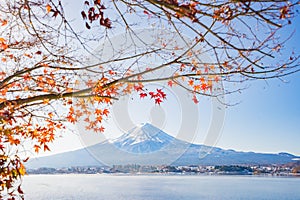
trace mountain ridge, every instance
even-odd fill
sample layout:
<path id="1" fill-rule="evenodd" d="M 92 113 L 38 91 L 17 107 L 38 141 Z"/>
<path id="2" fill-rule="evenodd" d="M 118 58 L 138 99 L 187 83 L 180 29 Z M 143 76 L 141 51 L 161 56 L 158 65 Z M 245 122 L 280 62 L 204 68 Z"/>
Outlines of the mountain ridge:
<path id="1" fill-rule="evenodd" d="M 246 152 L 231 150 L 225 150 L 220 148 L 190 143 L 177 139 L 154 126 L 147 123 L 136 126 L 126 133 L 115 139 L 110 141 L 105 141 L 86 148 L 50 156 L 37 158 L 30 160 L 26 166 L 29 168 L 48 167 L 52 167 L 91 166 L 122 164 L 162 165 L 168 164 L 177 165 L 222 165 L 245 164 L 283 164 L 291 162 L 294 159 L 300 159 L 296 156 L 285 152 L 282 152 L 277 154 L 263 153 Z"/>

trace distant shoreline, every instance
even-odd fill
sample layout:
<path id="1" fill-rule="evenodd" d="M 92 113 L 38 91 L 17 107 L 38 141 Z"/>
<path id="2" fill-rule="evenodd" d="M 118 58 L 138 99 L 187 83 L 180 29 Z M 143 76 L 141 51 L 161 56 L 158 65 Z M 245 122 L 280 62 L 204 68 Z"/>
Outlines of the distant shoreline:
<path id="1" fill-rule="evenodd" d="M 136 175 L 178 175 L 204 175 L 208 176 L 215 175 L 225 175 L 223 176 L 232 175 L 232 176 L 236 175 L 263 176 L 287 176 L 300 177 L 300 166 L 299 162 L 294 164 L 286 165 L 268 165 L 264 166 L 260 165 L 228 165 L 206 166 L 191 165 L 187 166 L 171 166 L 167 165 L 157 166 L 152 166 L 132 164 L 126 165 L 101 166 L 83 166 L 67 167 L 57 168 L 43 167 L 35 169 L 28 169 L 26 174 L 113 174 Z"/>
<path id="2" fill-rule="evenodd" d="M 94 175 L 113 176 L 222 176 L 227 177 L 225 176 L 230 176 L 235 177 L 233 176 L 254 177 L 280 177 L 284 178 L 287 177 L 291 177 L 300 178 L 300 173 L 294 174 L 293 173 L 289 174 L 253 174 L 233 173 L 174 173 L 170 172 L 166 173 L 120 173 L 122 172 L 116 173 L 61 173 L 58 172 L 54 173 L 27 173 L 26 176 L 45 175 L 50 175 L 48 176 L 55 175 L 89 175 L 93 176 Z"/>

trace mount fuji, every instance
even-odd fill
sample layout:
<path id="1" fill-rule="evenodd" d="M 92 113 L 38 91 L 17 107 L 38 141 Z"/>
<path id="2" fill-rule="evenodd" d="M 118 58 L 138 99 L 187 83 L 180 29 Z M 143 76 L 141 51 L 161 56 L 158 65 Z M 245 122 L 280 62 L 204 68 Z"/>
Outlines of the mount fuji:
<path id="1" fill-rule="evenodd" d="M 149 153 L 157 151 L 163 148 L 169 144 L 176 139 L 150 124 L 146 123 L 147 124 L 141 124 L 135 127 L 129 131 L 129 132 L 114 140 L 112 140 L 112 143 L 118 148 L 128 152 L 137 153 Z"/>
<path id="2" fill-rule="evenodd" d="M 86 148 L 50 156 L 32 159 L 25 165 L 29 168 L 50 167 L 58 168 L 59 167 L 84 166 L 122 165 L 129 164 L 154 165 L 223 165 L 246 164 L 284 164 L 300 158 L 288 153 L 271 154 L 248 152 L 240 152 L 232 150 L 225 150 L 220 148 L 188 143 L 173 137 L 151 124 L 146 123 L 140 124 L 118 138 L 110 141 L 108 140 Z"/>

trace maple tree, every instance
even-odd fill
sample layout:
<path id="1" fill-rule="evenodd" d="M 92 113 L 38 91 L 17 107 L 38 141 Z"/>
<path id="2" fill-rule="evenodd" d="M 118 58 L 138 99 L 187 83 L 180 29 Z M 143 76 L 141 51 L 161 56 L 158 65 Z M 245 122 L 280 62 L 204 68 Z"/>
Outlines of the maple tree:
<path id="1" fill-rule="evenodd" d="M 106 128 L 101 124 L 110 114 L 109 107 L 121 96 L 136 92 L 141 99 L 150 98 L 154 104 L 161 105 L 167 97 L 163 87 L 150 90 L 144 84 L 152 82 L 165 82 L 167 87 L 181 87 L 191 93 L 191 103 L 198 103 L 201 95 L 217 98 L 221 95 L 240 91 L 243 83 L 251 80 L 279 78 L 299 71 L 299 55 L 295 52 L 289 52 L 289 56 L 281 56 L 285 43 L 293 34 L 284 37 L 280 35 L 296 18 L 299 1 L 193 1 L 161 0 L 127 1 L 123 0 L 115 1 L 81 1 L 81 9 L 75 10 L 63 0 L 9 0 L 0 2 L 0 56 L 1 60 L 0 79 L 0 198 L 4 198 L 5 194 L 14 199 L 19 196 L 24 199 L 22 190 L 18 181 L 26 172 L 24 165 L 28 158 L 22 159 L 19 152 L 25 141 L 29 141 L 34 152 L 49 150 L 48 144 L 54 140 L 57 132 L 66 128 L 68 123 L 75 123 L 82 118 L 86 123 L 86 128 L 98 132 L 103 132 Z M 147 44 L 147 38 L 143 38 L 145 33 L 138 29 L 151 27 L 155 43 Z M 110 39 L 115 35 L 115 31 L 124 31 L 128 37 L 129 43 Z M 229 87 L 225 91 L 216 85 L 238 83 L 241 87 Z M 94 50 L 99 44 L 99 40 L 105 41 L 96 55 Z M 122 43 L 121 48 L 114 49 L 115 43 Z M 70 13 L 75 14 L 75 23 Z M 209 60 L 202 56 L 208 54 Z M 149 63 L 143 64 L 148 59 Z"/>

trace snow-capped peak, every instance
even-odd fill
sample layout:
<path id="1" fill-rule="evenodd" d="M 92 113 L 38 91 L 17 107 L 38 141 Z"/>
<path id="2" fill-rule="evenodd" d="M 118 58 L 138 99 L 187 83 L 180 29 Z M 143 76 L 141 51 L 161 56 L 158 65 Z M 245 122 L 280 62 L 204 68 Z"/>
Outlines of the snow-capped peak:
<path id="1" fill-rule="evenodd" d="M 137 153 L 149 152 L 159 150 L 174 139 L 173 137 L 165 133 L 161 130 L 148 123 L 144 123 L 138 125 L 132 129 L 127 133 L 118 138 L 113 141 L 114 145 L 118 147 L 118 148 Z"/>

